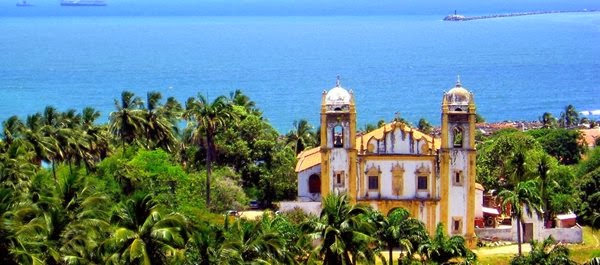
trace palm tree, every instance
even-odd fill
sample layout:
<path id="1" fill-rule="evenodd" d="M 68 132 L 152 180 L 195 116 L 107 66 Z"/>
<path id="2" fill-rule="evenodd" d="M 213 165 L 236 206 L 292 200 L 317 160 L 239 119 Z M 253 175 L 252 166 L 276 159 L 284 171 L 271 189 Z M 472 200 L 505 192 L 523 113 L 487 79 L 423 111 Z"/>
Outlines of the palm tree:
<path id="1" fill-rule="evenodd" d="M 443 264 L 453 258 L 460 257 L 466 257 L 475 255 L 465 246 L 465 241 L 463 237 L 458 235 L 450 237 L 447 236 L 444 227 L 442 223 L 439 223 L 436 229 L 434 237 L 431 239 L 427 238 L 424 242 L 419 245 L 418 250 L 421 253 L 430 260 L 438 264 Z"/>
<path id="2" fill-rule="evenodd" d="M 417 129 L 418 127 L 418 130 L 426 134 L 431 134 L 433 127 L 425 118 L 421 118 L 418 122 Z"/>
<path id="3" fill-rule="evenodd" d="M 228 264 L 246 264 L 255 262 L 273 264 L 291 264 L 295 263 L 294 258 L 286 247 L 286 239 L 282 237 L 276 229 L 275 225 L 277 218 L 271 218 L 265 213 L 260 221 L 248 221 L 245 219 L 237 219 L 232 225 L 228 226 L 227 237 L 221 248 L 221 259 Z"/>
<path id="4" fill-rule="evenodd" d="M 23 192 L 27 192 L 31 184 L 30 178 L 36 173 L 36 167 L 31 162 L 34 156 L 34 153 L 30 151 L 32 149 L 30 144 L 26 141 L 21 139 L 15 139 L 11 145 L 7 146 L 5 151 L 0 153 L 0 187 L 6 187 Z"/>
<path id="5" fill-rule="evenodd" d="M 23 127 L 23 122 L 16 116 L 12 116 L 3 122 L 2 141 L 2 142 L 6 144 L 6 146 L 10 145 L 15 139 L 20 137 L 21 128 Z"/>
<path id="6" fill-rule="evenodd" d="M 542 127 L 548 129 L 556 127 L 556 119 L 552 114 L 548 112 L 544 112 L 542 116 L 538 119 L 542 123 Z"/>
<path id="7" fill-rule="evenodd" d="M 410 212 L 403 208 L 397 208 L 392 210 L 384 220 L 383 225 L 378 233 L 381 240 L 384 241 L 388 249 L 388 255 L 389 263 L 387 264 L 393 265 L 392 251 L 394 247 L 399 247 L 401 252 L 406 251 L 408 256 L 412 255 L 413 246 L 427 238 L 427 233 L 423 224 L 417 219 L 410 217 Z"/>
<path id="8" fill-rule="evenodd" d="M 310 260 L 319 259 L 323 260 L 323 265 L 337 264 L 348 265 L 352 264 L 360 259 L 364 259 L 369 264 L 374 264 L 374 256 L 372 252 L 373 248 L 372 244 L 376 239 L 370 235 L 375 232 L 375 228 L 360 216 L 364 214 L 368 211 L 367 207 L 360 205 L 351 205 L 347 194 L 337 195 L 332 194 L 324 198 L 321 213 L 319 218 L 304 225 L 311 239 L 316 240 L 320 240 L 320 245 L 315 248 L 311 254 Z M 357 258 L 352 261 L 351 256 Z"/>
<path id="9" fill-rule="evenodd" d="M 106 213 L 102 208 L 106 207 L 108 200 L 104 195 L 92 193 L 91 188 L 85 184 L 85 177 L 69 174 L 59 180 L 57 185 L 51 188 L 51 192 L 44 190 L 33 196 L 35 202 L 30 205 L 30 213 L 25 212 L 22 216 L 32 216 L 28 219 L 18 218 L 22 224 L 19 230 L 19 246 L 29 254 L 24 257 L 32 256 L 36 257 L 48 264 L 61 264 L 65 261 L 70 264 L 83 264 L 98 263 L 102 261 L 98 252 L 99 244 L 103 239 L 109 227 Z"/>
<path id="10" fill-rule="evenodd" d="M 110 113 L 110 132 L 116 137 L 121 140 L 123 151 L 125 150 L 125 144 L 131 144 L 141 132 L 144 122 L 140 108 L 143 104 L 140 98 L 135 96 L 132 92 L 127 91 L 123 91 L 121 95 L 121 101 L 114 100 L 117 111 Z"/>
<path id="11" fill-rule="evenodd" d="M 560 121 L 561 127 L 566 128 L 571 128 L 578 125 L 579 123 L 579 115 L 574 106 L 573 105 L 569 105 L 565 107 L 565 111 L 561 113 Z"/>
<path id="12" fill-rule="evenodd" d="M 106 128 L 106 126 L 98 126 L 94 123 L 100 116 L 100 112 L 91 107 L 87 107 L 82 110 L 81 119 L 81 129 L 85 139 L 87 148 L 87 152 L 84 160 L 87 171 L 95 169 L 95 164 L 107 156 L 109 146 Z"/>
<path id="13" fill-rule="evenodd" d="M 550 209 L 549 210 L 550 204 L 550 196 L 547 191 L 550 189 L 550 185 L 552 182 L 548 175 L 551 167 L 551 163 L 552 157 L 547 154 L 543 153 L 539 159 L 537 163 L 537 173 L 539 177 L 540 182 L 540 192 L 541 204 L 542 210 L 544 214 L 544 223 L 550 220 L 552 215 Z"/>
<path id="14" fill-rule="evenodd" d="M 0 264 L 17 264 L 14 260 L 11 250 L 15 242 L 15 235 L 13 230 L 9 227 L 10 222 L 9 218 L 7 218 L 13 208 L 13 206 L 16 202 L 16 197 L 14 194 L 14 190 L 7 188 L 0 188 Z"/>
<path id="15" fill-rule="evenodd" d="M 149 92 L 147 95 L 147 104 L 145 118 L 144 128 L 146 140 L 146 147 L 149 148 L 156 146 L 160 147 L 170 152 L 173 149 L 175 138 L 173 131 L 173 125 L 170 120 L 158 110 L 164 107 L 160 105 L 160 100 L 163 96 L 158 92 Z"/>
<path id="16" fill-rule="evenodd" d="M 186 104 L 186 109 L 183 117 L 188 121 L 188 127 L 192 128 L 192 138 L 194 142 L 199 143 L 204 139 L 206 146 L 206 168 L 207 172 L 206 185 L 206 205 L 210 207 L 210 184 L 212 172 L 212 164 L 216 157 L 215 138 L 217 132 L 228 125 L 235 116 L 232 110 L 230 102 L 223 96 L 219 96 L 211 103 L 203 96 L 199 94 L 197 98 L 189 98 Z"/>
<path id="17" fill-rule="evenodd" d="M 305 149 L 314 145 L 315 141 L 315 138 L 313 133 L 313 129 L 306 119 L 301 119 L 301 120 L 293 122 L 293 129 L 289 131 L 286 137 L 286 143 L 293 146 L 296 154 L 298 154 Z"/>
<path id="18" fill-rule="evenodd" d="M 238 89 L 233 92 L 230 93 L 230 98 L 229 98 L 233 105 L 242 107 L 249 113 L 260 115 L 260 111 L 256 108 L 256 103 L 253 101 L 239 89 Z"/>
<path id="19" fill-rule="evenodd" d="M 204 265 L 217 264 L 220 260 L 221 246 L 225 240 L 222 226 L 213 225 L 206 221 L 196 225 L 193 225 L 189 230 L 191 232 L 186 249 L 188 251 L 198 251 L 198 259 L 197 264 Z"/>
<path id="20" fill-rule="evenodd" d="M 517 221 L 517 233 L 518 253 L 519 257 L 522 253 L 521 246 L 522 242 L 521 227 L 521 223 L 523 220 L 524 213 L 531 217 L 534 211 L 539 216 L 541 215 L 541 211 L 539 208 L 541 204 L 541 199 L 538 192 L 537 183 L 533 180 L 518 182 L 512 190 L 502 190 L 498 195 L 502 200 L 502 205 L 503 211 L 509 204 L 511 208 L 511 217 Z"/>
<path id="21" fill-rule="evenodd" d="M 106 248 L 115 252 L 108 257 L 107 263 L 118 264 L 164 264 L 170 261 L 177 261 L 182 259 L 184 247 L 187 236 L 185 228 L 187 224 L 186 219 L 181 215 L 176 213 L 166 214 L 163 211 L 153 200 L 150 195 L 139 194 L 135 194 L 132 198 L 120 204 L 115 211 L 111 222 L 117 225 L 110 238 L 106 243 Z"/>
<path id="22" fill-rule="evenodd" d="M 32 146 L 34 150 L 35 154 L 35 163 L 40 166 L 42 161 L 50 162 L 50 157 L 52 157 L 53 148 L 54 144 L 53 139 L 45 135 L 42 130 L 43 128 L 43 122 L 41 113 L 35 113 L 37 114 L 27 116 L 26 122 L 23 128 L 23 133 L 24 137 Z"/>

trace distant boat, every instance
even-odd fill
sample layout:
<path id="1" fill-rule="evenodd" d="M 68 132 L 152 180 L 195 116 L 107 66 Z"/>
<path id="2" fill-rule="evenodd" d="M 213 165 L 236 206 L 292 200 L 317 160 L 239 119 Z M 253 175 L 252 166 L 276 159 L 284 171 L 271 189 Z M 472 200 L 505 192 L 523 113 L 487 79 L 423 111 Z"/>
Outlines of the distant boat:
<path id="1" fill-rule="evenodd" d="M 16 4 L 17 7 L 31 7 L 35 5 L 29 3 L 25 0 L 18 2 Z"/>
<path id="2" fill-rule="evenodd" d="M 105 6 L 107 5 L 105 1 L 103 0 L 62 0 L 61 2 L 61 6 Z"/>

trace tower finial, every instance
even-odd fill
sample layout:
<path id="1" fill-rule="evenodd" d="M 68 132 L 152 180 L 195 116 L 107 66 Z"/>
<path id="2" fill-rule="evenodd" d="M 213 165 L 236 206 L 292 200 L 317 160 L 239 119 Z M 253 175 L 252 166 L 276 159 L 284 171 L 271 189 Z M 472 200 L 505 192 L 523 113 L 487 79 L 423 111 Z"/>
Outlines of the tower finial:
<path id="1" fill-rule="evenodd" d="M 456 87 L 461 87 L 460 75 L 457 75 L 457 78 Z"/>
<path id="2" fill-rule="evenodd" d="M 336 87 L 340 87 L 340 76 L 339 73 L 336 77 Z"/>

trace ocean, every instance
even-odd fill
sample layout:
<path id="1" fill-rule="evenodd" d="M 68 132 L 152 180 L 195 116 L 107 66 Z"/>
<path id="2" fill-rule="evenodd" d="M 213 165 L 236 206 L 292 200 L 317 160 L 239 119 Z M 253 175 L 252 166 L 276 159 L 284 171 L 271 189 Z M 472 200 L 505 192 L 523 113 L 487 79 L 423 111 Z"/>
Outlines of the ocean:
<path id="1" fill-rule="evenodd" d="M 462 22 L 445 22 L 442 15 L 358 16 L 66 16 L 0 17 L 0 121 L 12 115 L 25 116 L 42 110 L 49 104 L 63 111 L 91 106 L 103 112 L 102 121 L 106 121 L 122 91 L 131 90 L 144 99 L 147 91 L 160 91 L 164 97 L 174 96 L 183 103 L 188 97 L 200 94 L 213 98 L 240 89 L 253 100 L 276 129 L 282 134 L 291 129 L 293 121 L 304 118 L 318 126 L 321 94 L 335 85 L 336 76 L 340 74 L 342 87 L 353 90 L 356 97 L 359 127 L 382 120 L 391 121 L 396 115 L 415 123 L 422 117 L 434 124 L 440 124 L 440 106 L 443 93 L 453 87 L 459 75 L 463 85 L 474 93 L 478 111 L 487 121 L 536 120 L 546 111 L 558 116 L 567 104 L 572 104 L 580 111 L 600 110 L 600 13 L 566 13 L 491 19 Z"/>

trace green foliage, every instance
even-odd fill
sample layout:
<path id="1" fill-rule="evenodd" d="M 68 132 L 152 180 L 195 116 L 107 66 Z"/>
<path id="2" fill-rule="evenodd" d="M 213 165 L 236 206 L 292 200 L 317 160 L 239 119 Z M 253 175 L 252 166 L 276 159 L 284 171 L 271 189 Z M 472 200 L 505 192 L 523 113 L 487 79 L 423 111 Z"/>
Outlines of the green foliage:
<path id="1" fill-rule="evenodd" d="M 314 263 L 331 264 L 373 264 L 384 247 L 401 247 L 405 253 L 423 251 L 421 255 L 433 262 L 442 262 L 450 256 L 463 255 L 463 250 L 441 242 L 458 240 L 437 235 L 427 240 L 422 224 L 410 217 L 407 211 L 395 210 L 388 216 L 364 206 L 351 205 L 347 196 L 326 197 L 320 217 L 308 216 L 299 211 L 278 215 L 266 214 L 258 220 L 251 221 L 223 215 L 226 210 L 244 208 L 248 201 L 245 191 L 264 203 L 296 197 L 297 178 L 294 170 L 297 150 L 319 145 L 319 127 L 315 130 L 307 123 L 299 121 L 287 137 L 282 137 L 268 122 L 252 101 L 239 90 L 210 103 L 202 95 L 188 100 L 185 110 L 173 97 L 162 104 L 160 93 L 148 92 L 145 103 L 131 92 L 123 92 L 107 125 L 94 124 L 100 113 L 91 108 L 62 111 L 50 106 L 22 121 L 16 115 L 3 122 L 0 145 L 0 264 L 282 264 Z M 580 194 L 579 215 L 592 224 L 598 223 L 600 197 L 598 179 L 599 153 L 593 152 L 581 166 L 576 178 L 572 169 L 545 158 L 543 139 L 549 138 L 549 147 L 556 148 L 552 141 L 561 141 L 548 136 L 552 131 L 536 134 L 537 141 L 529 135 L 514 131 L 500 131 L 480 144 L 481 178 L 503 187 L 518 186 L 515 180 L 538 179 L 547 208 L 553 211 L 567 211 L 574 203 L 571 194 Z M 181 135 L 178 127 L 183 117 L 189 124 Z M 412 254 L 400 259 L 401 264 L 414 262 Z M 476 257 L 467 251 L 465 263 L 473 262 Z M 509 185 L 501 185 L 492 178 L 503 177 Z M 209 191 L 213 194 L 209 208 L 206 203 Z M 426 120 L 419 127 L 427 132 Z"/>
<path id="2" fill-rule="evenodd" d="M 588 156 L 588 158 L 581 163 L 577 173 L 578 177 L 576 182 L 578 187 L 578 194 L 581 202 L 576 213 L 577 213 L 579 221 L 585 224 L 592 224 L 593 217 L 600 214 L 600 148 L 595 148 Z M 600 223 L 599 225 L 595 227 L 600 227 Z"/>
<path id="3" fill-rule="evenodd" d="M 476 121 L 474 122 L 478 123 L 482 123 L 485 122 L 485 118 L 479 113 L 477 111 L 476 116 Z"/>
<path id="4" fill-rule="evenodd" d="M 561 244 L 557 244 L 555 240 L 551 236 L 541 242 L 534 240 L 531 243 L 531 250 L 528 255 L 520 256 L 515 256 L 511 261 L 510 265 L 567 265 L 578 264 L 569 258 L 569 250 L 566 246 Z"/>
<path id="5" fill-rule="evenodd" d="M 511 208 L 511 217 L 516 219 L 518 252 L 521 256 L 521 242 L 522 244 L 521 225 L 525 213 L 531 218 L 534 212 L 539 218 L 542 213 L 541 208 L 542 202 L 536 182 L 533 180 L 518 182 L 512 190 L 506 189 L 501 191 L 498 195 L 502 200 L 502 209 L 506 210 L 509 204 Z"/>
<path id="6" fill-rule="evenodd" d="M 520 172 L 516 176 L 515 159 L 520 159 L 524 160 L 530 152 L 540 152 L 542 148 L 533 137 L 521 132 L 510 130 L 501 130 L 487 140 L 481 143 L 477 147 L 478 151 L 477 158 L 477 181 L 482 184 L 488 189 L 498 189 L 506 185 L 511 186 L 519 180 L 518 178 L 524 178 L 526 179 L 534 177 L 535 173 L 531 167 L 525 168 L 524 172 Z"/>
<path id="7" fill-rule="evenodd" d="M 546 152 L 554 157 L 563 164 L 569 165 L 578 163 L 581 157 L 586 151 L 586 146 L 583 144 L 582 137 L 579 131 L 575 130 L 561 129 L 538 129 L 528 131 L 527 134 L 532 135 L 539 142 Z"/>
<path id="8" fill-rule="evenodd" d="M 388 256 L 387 261 L 389 265 L 393 264 L 392 252 L 393 248 L 399 248 L 402 252 L 399 258 L 400 260 L 405 261 L 412 258 L 413 251 L 417 250 L 418 244 L 428 239 L 427 231 L 422 223 L 418 220 L 410 217 L 410 212 L 403 208 L 393 209 L 386 218 L 380 213 L 378 211 L 372 210 L 367 214 L 367 220 L 371 222 L 377 229 L 376 236 L 382 243 L 382 247 L 386 246 L 388 250 Z M 405 252 L 407 256 L 403 256 Z"/>
<path id="9" fill-rule="evenodd" d="M 301 119 L 301 120 L 293 122 L 293 129 L 289 131 L 286 135 L 286 142 L 292 146 L 297 154 L 304 150 L 315 146 L 316 140 L 319 136 L 315 134 L 313 128 L 306 119 Z"/>
<path id="10" fill-rule="evenodd" d="M 235 209 L 239 210 L 243 209 L 245 205 L 247 205 L 249 200 L 241 187 L 240 182 L 231 177 L 233 173 L 232 171 L 227 172 L 223 170 L 214 171 L 214 180 L 212 186 L 214 200 L 210 207 L 213 212 L 221 213 L 231 209 Z"/>
<path id="11" fill-rule="evenodd" d="M 348 265 L 352 264 L 352 260 L 357 261 L 364 261 L 370 264 L 374 263 L 374 245 L 375 239 L 371 236 L 376 229 L 369 223 L 365 221 L 362 215 L 368 212 L 367 206 L 359 205 L 351 205 L 348 196 L 344 194 L 342 195 L 330 195 L 324 198 L 321 213 L 319 218 L 308 222 L 304 226 L 304 230 L 309 233 L 309 238 L 313 240 L 319 240 L 320 244 L 313 250 L 308 261 L 322 260 L 324 265 L 331 264 L 344 264 Z"/>
<path id="12" fill-rule="evenodd" d="M 422 119 L 419 119 L 417 127 L 419 131 L 420 131 L 426 134 L 431 134 L 433 127 L 425 118 L 420 118 Z"/>
<path id="13" fill-rule="evenodd" d="M 129 264 L 162 264 L 182 261 L 184 256 L 184 247 L 187 236 L 185 228 L 187 225 L 187 221 L 185 217 L 179 214 L 175 213 L 166 214 L 159 204 L 154 201 L 151 196 L 142 193 L 138 193 L 128 200 L 121 203 L 115 210 L 111 218 L 116 225 L 112 233 L 110 238 L 106 243 L 106 248 L 109 254 L 107 258 L 107 262 L 120 264 L 124 263 Z"/>
<path id="14" fill-rule="evenodd" d="M 574 106 L 569 104 L 569 105 L 565 107 L 565 110 L 561 113 L 559 121 L 559 125 L 563 128 L 572 128 L 578 125 L 579 123 L 579 114 L 576 110 Z"/>
<path id="15" fill-rule="evenodd" d="M 557 120 L 556 119 L 552 114 L 548 112 L 544 112 L 542 116 L 539 119 L 539 120 L 542 124 L 542 128 L 547 129 L 556 128 L 557 124 Z"/>
<path id="16" fill-rule="evenodd" d="M 445 231 L 443 224 L 439 223 L 437 227 L 433 238 L 428 238 L 418 246 L 418 251 L 422 254 L 429 260 L 438 264 L 444 264 L 453 258 L 470 256 L 474 257 L 474 255 L 465 245 L 465 239 L 461 236 L 456 236 L 448 237 Z"/>

